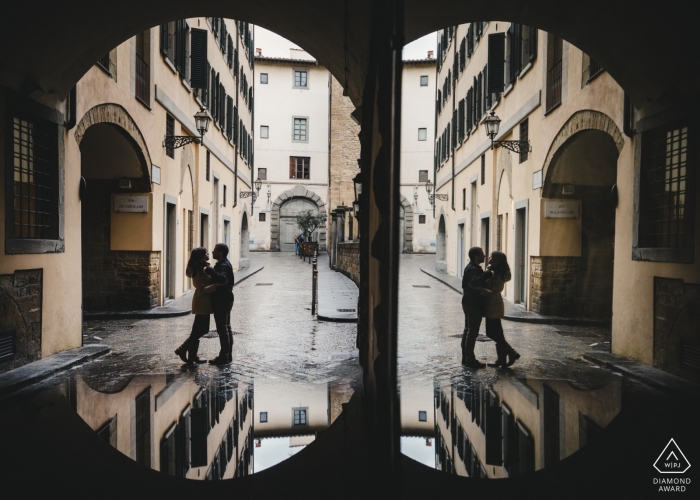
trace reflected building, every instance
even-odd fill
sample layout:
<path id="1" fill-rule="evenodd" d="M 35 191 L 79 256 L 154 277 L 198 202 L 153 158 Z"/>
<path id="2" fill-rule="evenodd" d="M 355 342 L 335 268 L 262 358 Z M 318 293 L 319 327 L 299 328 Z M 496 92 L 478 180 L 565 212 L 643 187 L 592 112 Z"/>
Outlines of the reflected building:
<path id="1" fill-rule="evenodd" d="M 436 437 L 435 456 L 436 468 L 448 473 L 477 478 L 511 478 L 525 475 L 552 465 L 571 455 L 588 443 L 593 442 L 621 409 L 621 381 L 615 378 L 597 387 L 579 387 L 567 380 L 546 380 L 505 377 L 494 384 L 472 379 L 461 385 L 435 383 L 435 433 Z"/>
<path id="2" fill-rule="evenodd" d="M 71 392 L 72 403 L 83 420 L 107 442 L 124 454 L 143 465 L 168 474 L 187 479 L 211 480 L 228 479 L 253 473 L 253 385 L 223 377 L 200 383 L 189 372 L 175 376 L 164 375 L 132 376 L 105 381 L 103 376 L 85 376 L 75 378 Z"/>

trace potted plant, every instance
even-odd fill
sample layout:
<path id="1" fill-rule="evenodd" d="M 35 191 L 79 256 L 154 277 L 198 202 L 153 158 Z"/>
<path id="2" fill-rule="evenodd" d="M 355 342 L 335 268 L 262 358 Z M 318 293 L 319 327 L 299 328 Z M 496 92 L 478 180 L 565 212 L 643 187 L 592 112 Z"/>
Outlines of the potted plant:
<path id="1" fill-rule="evenodd" d="M 297 225 L 303 232 L 305 237 L 305 241 L 302 245 L 305 255 L 311 255 L 318 246 L 318 242 L 311 242 L 311 235 L 320 227 L 324 227 L 326 220 L 326 216 L 323 214 L 318 214 L 311 210 L 307 210 L 300 213 L 296 218 Z"/>

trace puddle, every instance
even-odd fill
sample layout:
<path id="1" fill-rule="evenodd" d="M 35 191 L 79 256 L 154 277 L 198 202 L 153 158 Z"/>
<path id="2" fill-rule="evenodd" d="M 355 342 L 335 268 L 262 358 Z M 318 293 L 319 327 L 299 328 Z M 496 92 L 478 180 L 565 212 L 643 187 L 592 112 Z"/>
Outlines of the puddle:
<path id="1" fill-rule="evenodd" d="M 400 388 L 402 437 L 401 442 L 402 453 L 429 467 L 460 476 L 495 479 L 523 476 L 557 463 L 601 436 L 601 432 L 621 410 L 622 379 L 602 371 L 596 383 L 581 384 L 573 380 L 522 378 L 504 374 L 495 380 L 467 376 L 420 385 L 414 382 Z"/>

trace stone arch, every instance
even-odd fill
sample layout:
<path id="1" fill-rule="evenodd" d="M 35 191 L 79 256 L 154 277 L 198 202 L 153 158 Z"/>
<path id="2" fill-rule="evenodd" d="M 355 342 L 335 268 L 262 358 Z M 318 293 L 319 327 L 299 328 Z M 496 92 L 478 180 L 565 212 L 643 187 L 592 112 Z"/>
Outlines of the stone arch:
<path id="1" fill-rule="evenodd" d="M 197 192 L 196 176 L 192 175 L 192 169 L 194 166 L 195 160 L 192 146 L 189 144 L 181 148 L 180 184 L 180 195 L 183 192 L 185 183 L 186 175 L 189 175 L 193 190 L 193 193 Z"/>
<path id="2" fill-rule="evenodd" d="M 608 133 L 614 142 L 619 154 L 624 146 L 624 136 L 613 120 L 607 115 L 598 111 L 590 110 L 581 110 L 573 114 L 561 128 L 551 143 L 543 164 L 542 173 L 544 187 L 550 185 L 552 173 L 551 165 L 555 165 L 558 158 L 563 153 L 566 148 L 564 146 L 575 136 L 587 130 L 596 130 Z"/>
<path id="3" fill-rule="evenodd" d="M 500 191 L 500 185 L 503 179 L 504 173 L 507 177 L 509 188 L 508 194 L 512 197 L 512 156 L 509 151 L 502 148 L 498 150 L 498 163 L 497 170 L 498 188 Z"/>
<path id="4" fill-rule="evenodd" d="M 124 107 L 120 105 L 112 103 L 107 103 L 94 106 L 85 113 L 76 127 L 74 134 L 76 142 L 79 146 L 87 130 L 92 126 L 97 124 L 106 123 L 117 126 L 121 132 L 125 134 L 134 147 L 139 157 L 142 172 L 143 186 L 144 190 L 151 191 L 151 182 L 150 168 L 152 164 L 150 156 L 146 142 L 139 128 L 136 123 Z"/>
<path id="5" fill-rule="evenodd" d="M 446 272 L 446 251 L 447 247 L 446 242 L 447 235 L 446 228 L 447 227 L 446 216 L 443 209 L 441 208 L 438 220 L 438 231 L 436 241 L 436 270 L 442 272 Z"/>
<path id="6" fill-rule="evenodd" d="M 404 195 L 400 195 L 400 202 L 404 212 L 404 242 L 403 253 L 413 253 L 413 244 L 414 218 L 413 207 L 411 203 Z"/>
<path id="7" fill-rule="evenodd" d="M 240 248 L 239 269 L 243 269 L 248 268 L 250 264 L 249 257 L 249 223 L 247 211 L 243 211 L 240 227 L 241 227 L 240 236 L 240 240 L 239 244 Z"/>
<path id="8" fill-rule="evenodd" d="M 302 185 L 296 185 L 293 189 L 287 190 L 280 194 L 275 200 L 272 205 L 271 212 L 271 249 L 280 250 L 280 245 L 279 241 L 280 235 L 279 233 L 280 229 L 280 208 L 285 202 L 295 198 L 306 198 L 315 204 L 321 213 L 326 214 L 326 204 L 317 194 L 312 191 L 307 189 Z"/>

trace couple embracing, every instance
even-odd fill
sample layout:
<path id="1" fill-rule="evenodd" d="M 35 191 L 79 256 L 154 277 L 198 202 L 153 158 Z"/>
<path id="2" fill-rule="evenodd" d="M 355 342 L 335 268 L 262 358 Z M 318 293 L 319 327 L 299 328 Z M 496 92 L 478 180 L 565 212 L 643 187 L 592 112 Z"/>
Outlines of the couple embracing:
<path id="1" fill-rule="evenodd" d="M 226 244 L 220 243 L 213 248 L 212 256 L 217 262 L 213 269 L 209 264 L 209 255 L 207 249 L 202 247 L 193 249 L 187 265 L 186 275 L 192 279 L 195 290 L 192 302 L 192 312 L 195 316 L 190 336 L 175 352 L 183 362 L 190 364 L 207 362 L 198 356 L 197 352 L 200 338 L 209 332 L 211 314 L 213 313 L 221 347 L 219 354 L 216 358 L 209 360 L 209 364 L 220 365 L 230 363 L 232 358 L 233 334 L 230 321 L 234 298 L 232 290 L 234 283 L 234 276 L 231 264 L 228 259 L 229 248 Z"/>
<path id="2" fill-rule="evenodd" d="M 492 252 L 488 260 L 486 272 L 482 270 L 481 265 L 485 260 L 485 255 L 481 247 L 474 247 L 469 250 L 470 261 L 464 271 L 462 284 L 463 292 L 462 306 L 465 316 L 465 326 L 462 338 L 462 364 L 470 368 L 482 368 L 487 365 L 477 360 L 474 353 L 475 344 L 478 336 L 482 318 L 485 318 L 487 336 L 496 342 L 497 361 L 488 365 L 500 368 L 510 367 L 521 356 L 506 342 L 500 319 L 504 316 L 504 304 L 501 295 L 505 282 L 510 281 L 511 275 L 505 254 L 497 251 Z"/>

